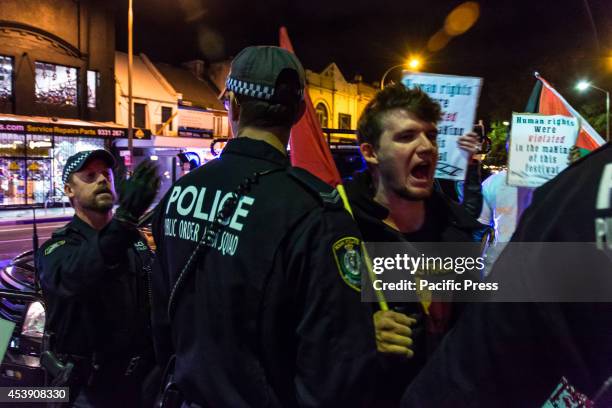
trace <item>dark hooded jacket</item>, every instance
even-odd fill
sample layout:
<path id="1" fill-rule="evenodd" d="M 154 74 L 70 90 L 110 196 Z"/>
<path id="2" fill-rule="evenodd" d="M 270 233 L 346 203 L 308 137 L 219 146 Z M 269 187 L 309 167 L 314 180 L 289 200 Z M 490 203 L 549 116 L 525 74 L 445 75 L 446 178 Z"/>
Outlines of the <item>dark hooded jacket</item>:
<path id="1" fill-rule="evenodd" d="M 423 227 L 414 233 L 404 234 L 386 225 L 383 221 L 388 215 L 388 210 L 373 200 L 374 192 L 371 175 L 368 170 L 354 174 L 353 178 L 344 184 L 356 220 L 365 242 L 478 242 L 490 228 L 475 220 L 463 207 L 440 192 L 434 191 L 432 195 L 426 202 L 426 218 Z M 436 348 L 440 341 L 452 326 L 463 306 L 459 303 L 437 303 L 434 311 L 431 305 L 429 314 L 424 314 L 422 305 L 418 303 L 389 304 L 392 309 L 417 319 L 417 325 L 413 327 L 414 357 L 408 361 L 380 356 L 382 374 L 378 377 L 383 379 L 378 387 L 377 405 L 387 407 L 398 406 L 403 391 L 425 364 L 428 357 Z"/>

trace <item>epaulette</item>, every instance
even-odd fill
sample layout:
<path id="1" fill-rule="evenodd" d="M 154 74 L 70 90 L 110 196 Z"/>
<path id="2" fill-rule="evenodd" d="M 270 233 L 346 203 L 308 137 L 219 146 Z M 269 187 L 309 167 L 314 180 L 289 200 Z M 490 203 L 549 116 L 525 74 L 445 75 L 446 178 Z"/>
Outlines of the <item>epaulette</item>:
<path id="1" fill-rule="evenodd" d="M 337 190 L 326 183 L 309 172 L 301 168 L 295 167 L 290 167 L 286 170 L 289 176 L 296 180 L 311 193 L 317 197 L 324 207 L 336 209 L 339 208 L 343 208 L 342 200 Z"/>

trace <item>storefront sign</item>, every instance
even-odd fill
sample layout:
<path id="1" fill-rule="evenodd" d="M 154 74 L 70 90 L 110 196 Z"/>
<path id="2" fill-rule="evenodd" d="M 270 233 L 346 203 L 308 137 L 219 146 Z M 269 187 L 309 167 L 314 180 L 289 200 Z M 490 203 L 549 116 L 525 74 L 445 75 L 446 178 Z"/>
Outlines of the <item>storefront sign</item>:
<path id="1" fill-rule="evenodd" d="M 508 171 L 508 184 L 512 186 L 527 187 L 538 187 L 554 177 L 568 166 L 570 150 L 576 141 L 579 126 L 577 118 L 558 115 L 544 115 L 524 113 L 513 113 L 509 150 Z"/>
<path id="2" fill-rule="evenodd" d="M 182 137 L 197 138 L 203 138 L 208 139 L 213 137 L 212 134 L 212 130 L 187 129 L 183 129 L 181 128 L 178 132 L 178 136 Z"/>
<path id="3" fill-rule="evenodd" d="M 127 138 L 127 129 L 123 128 L 87 126 L 83 126 L 64 124 L 42 123 L 17 122 L 11 121 L 0 121 L 0 133 L 21 134 L 37 134 L 46 135 L 69 136 L 85 136 L 111 138 Z M 151 134 L 150 130 L 144 129 L 142 139 L 150 139 Z"/>
<path id="4" fill-rule="evenodd" d="M 187 129 L 187 128 L 194 129 L 208 130 L 212 131 L 214 126 L 213 119 L 214 121 L 214 114 L 203 110 L 199 110 L 194 108 L 184 108 L 180 107 L 178 110 L 178 119 L 179 127 Z"/>
<path id="5" fill-rule="evenodd" d="M 455 180 L 464 180 L 467 166 L 468 154 L 457 146 L 457 139 L 468 132 L 472 131 L 482 83 L 482 79 L 475 77 L 454 76 L 425 73 L 408 72 L 403 75 L 402 82 L 406 87 L 418 87 L 439 103 L 442 109 L 442 118 L 438 125 L 438 162 L 435 175 L 436 178 Z"/>

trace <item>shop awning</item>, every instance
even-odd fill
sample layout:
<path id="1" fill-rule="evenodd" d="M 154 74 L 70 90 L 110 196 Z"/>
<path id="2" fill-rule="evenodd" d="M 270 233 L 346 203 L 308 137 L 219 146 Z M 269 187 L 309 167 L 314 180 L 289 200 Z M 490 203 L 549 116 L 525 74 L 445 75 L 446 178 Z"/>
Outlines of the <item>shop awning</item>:
<path id="1" fill-rule="evenodd" d="M 0 114 L 0 133 L 17 134 L 38 134 L 62 136 L 83 136 L 113 138 L 127 138 L 127 132 L 126 128 L 113 122 L 104 122 L 86 121 L 78 119 L 71 119 L 50 117 L 4 114 Z M 151 135 L 150 130 L 144 129 L 139 133 L 137 128 L 133 134 L 140 136 L 140 139 L 149 139 Z"/>

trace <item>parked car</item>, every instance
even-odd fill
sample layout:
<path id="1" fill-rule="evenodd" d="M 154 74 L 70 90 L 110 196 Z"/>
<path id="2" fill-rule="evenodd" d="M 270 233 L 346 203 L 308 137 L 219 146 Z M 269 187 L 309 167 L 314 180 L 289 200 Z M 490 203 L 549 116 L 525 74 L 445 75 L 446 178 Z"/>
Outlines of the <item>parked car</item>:
<path id="1" fill-rule="evenodd" d="M 0 290 L 15 292 L 14 296 L 4 295 L 0 297 L 0 318 L 15 323 L 15 328 L 0 368 L 0 386 L 4 387 L 27 386 L 42 386 L 44 382 L 44 372 L 40 365 L 40 356 L 44 334 L 45 318 L 45 310 L 41 295 L 35 284 L 34 261 L 33 251 L 27 251 L 17 256 L 5 267 L 0 270 Z"/>

